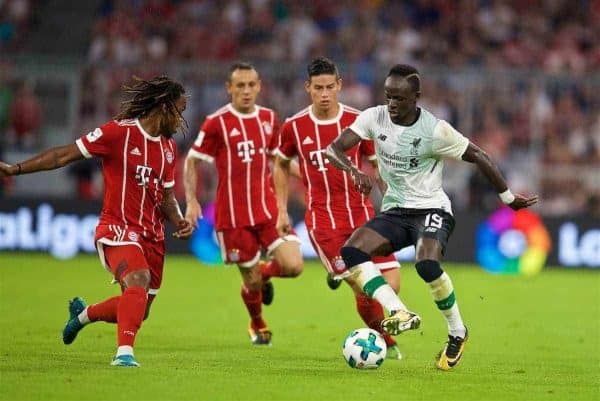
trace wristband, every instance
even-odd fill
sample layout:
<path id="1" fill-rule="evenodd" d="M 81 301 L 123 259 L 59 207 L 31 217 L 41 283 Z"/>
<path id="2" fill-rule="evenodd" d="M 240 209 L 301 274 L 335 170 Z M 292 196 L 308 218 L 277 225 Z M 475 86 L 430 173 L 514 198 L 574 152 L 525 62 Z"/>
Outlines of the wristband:
<path id="1" fill-rule="evenodd" d="M 18 163 L 16 164 L 17 168 L 17 171 L 15 175 L 20 175 L 21 173 L 21 167 L 20 163 Z"/>
<path id="2" fill-rule="evenodd" d="M 507 189 L 507 190 L 499 194 L 498 195 L 502 201 L 503 203 L 508 205 L 512 203 L 515 199 L 515 198 L 514 194 L 509 190 L 511 189 Z"/>

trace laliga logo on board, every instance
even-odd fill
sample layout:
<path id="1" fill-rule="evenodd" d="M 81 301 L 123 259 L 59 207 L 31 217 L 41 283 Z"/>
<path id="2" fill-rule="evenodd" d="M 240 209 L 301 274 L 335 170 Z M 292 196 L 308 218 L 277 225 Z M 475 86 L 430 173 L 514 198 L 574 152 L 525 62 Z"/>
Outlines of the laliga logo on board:
<path id="1" fill-rule="evenodd" d="M 0 213 L 0 250 L 37 251 L 47 251 L 53 256 L 60 259 L 65 259 L 73 257 L 80 251 L 91 252 L 95 251 L 94 240 L 95 229 L 98 222 L 98 216 L 91 214 L 82 217 L 72 214 L 56 214 L 52 206 L 44 203 L 38 206 L 36 210 L 26 207 L 20 207 L 16 212 Z"/>
<path id="2" fill-rule="evenodd" d="M 515 211 L 507 207 L 503 207 L 495 212 L 485 221 L 479 225 L 476 238 L 476 260 L 486 270 L 493 273 L 535 275 L 542 270 L 551 247 L 551 241 L 549 233 L 538 215 L 527 209 Z"/>

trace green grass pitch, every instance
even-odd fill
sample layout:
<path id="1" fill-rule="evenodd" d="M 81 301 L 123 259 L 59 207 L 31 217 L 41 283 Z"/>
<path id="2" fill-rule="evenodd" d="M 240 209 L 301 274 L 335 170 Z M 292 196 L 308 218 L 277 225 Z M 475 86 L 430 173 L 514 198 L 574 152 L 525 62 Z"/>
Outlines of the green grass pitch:
<path id="1" fill-rule="evenodd" d="M 118 293 L 118 287 L 109 285 L 110 277 L 99 265 L 96 256 L 84 256 L 62 262 L 41 254 L 0 253 L 0 399 L 5 400 L 461 400 L 597 400 L 600 396 L 600 273 L 586 270 L 547 269 L 538 277 L 494 276 L 468 265 L 445 265 L 455 285 L 460 307 L 471 334 L 462 363 L 452 373 L 435 370 L 434 357 L 445 341 L 445 325 L 426 288 L 409 263 L 403 268 L 402 300 L 420 314 L 424 322 L 418 331 L 405 333 L 397 339 L 405 358 L 401 361 L 387 360 L 378 371 L 350 370 L 341 356 L 341 342 L 350 331 L 363 325 L 355 310 L 354 300 L 347 285 L 333 292 L 326 287 L 324 270 L 315 262 L 307 262 L 302 277 L 275 281 L 275 303 L 263 310 L 274 336 L 272 348 L 252 347 L 246 331 L 248 322 L 239 294 L 240 278 L 235 268 L 204 267 L 190 257 L 167 257 L 164 285 L 136 341 L 136 357 L 143 367 L 134 370 L 108 366 L 115 350 L 115 327 L 101 322 L 85 328 L 72 346 L 62 345 L 61 332 L 67 316 L 67 299 L 78 294 L 91 303 Z"/>

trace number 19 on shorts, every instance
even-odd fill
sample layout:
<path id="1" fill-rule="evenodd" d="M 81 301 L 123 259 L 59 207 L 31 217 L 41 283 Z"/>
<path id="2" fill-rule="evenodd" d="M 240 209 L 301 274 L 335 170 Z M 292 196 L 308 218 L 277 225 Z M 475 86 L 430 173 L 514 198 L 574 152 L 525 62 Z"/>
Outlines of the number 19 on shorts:
<path id="1" fill-rule="evenodd" d="M 443 220 L 442 216 L 436 213 L 430 213 L 425 216 L 424 227 L 425 225 L 425 231 L 434 232 L 442 228 Z"/>

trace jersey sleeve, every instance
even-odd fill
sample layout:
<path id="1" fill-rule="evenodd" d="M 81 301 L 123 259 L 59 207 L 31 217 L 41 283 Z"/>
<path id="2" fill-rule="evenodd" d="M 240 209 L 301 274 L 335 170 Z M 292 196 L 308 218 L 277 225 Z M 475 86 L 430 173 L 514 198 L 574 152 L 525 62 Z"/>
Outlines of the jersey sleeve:
<path id="1" fill-rule="evenodd" d="M 374 117 L 376 112 L 376 108 L 369 108 L 360 113 L 356 119 L 353 123 L 349 128 L 355 133 L 363 139 L 373 139 L 374 135 L 372 130 Z"/>
<path id="2" fill-rule="evenodd" d="M 120 139 L 119 126 L 116 122 L 108 122 L 76 140 L 76 144 L 82 155 L 86 158 L 98 157 L 102 158 L 107 156 L 114 150 L 118 140 Z"/>
<path id="3" fill-rule="evenodd" d="M 279 120 L 277 115 L 274 111 L 272 114 L 272 122 L 270 125 L 271 133 L 270 137 L 270 141 L 268 144 L 268 149 L 269 155 L 275 155 L 278 148 L 279 142 Z"/>
<path id="4" fill-rule="evenodd" d="M 469 145 L 470 141 L 447 122 L 445 120 L 441 120 L 435 125 L 433 137 L 432 148 L 433 156 L 437 156 L 460 160 Z"/>
<path id="5" fill-rule="evenodd" d="M 292 122 L 288 121 L 283 125 L 279 135 L 278 147 L 275 154 L 286 160 L 292 159 L 296 154 L 296 149 L 294 140 Z"/>
<path id="6" fill-rule="evenodd" d="M 209 162 L 213 162 L 218 150 L 219 131 L 216 120 L 210 118 L 205 120 L 201 128 L 195 141 L 189 151 L 187 155 Z"/>
<path id="7" fill-rule="evenodd" d="M 172 154 L 172 162 L 166 164 L 164 181 L 163 186 L 165 188 L 170 188 L 174 187 L 175 183 L 176 170 L 177 160 L 177 149 L 175 141 L 171 138 L 168 142 L 168 145 Z"/>
<path id="8" fill-rule="evenodd" d="M 359 145 L 359 151 L 361 155 L 365 157 L 369 160 L 376 160 L 376 156 L 374 142 L 371 140 L 362 140 Z"/>

